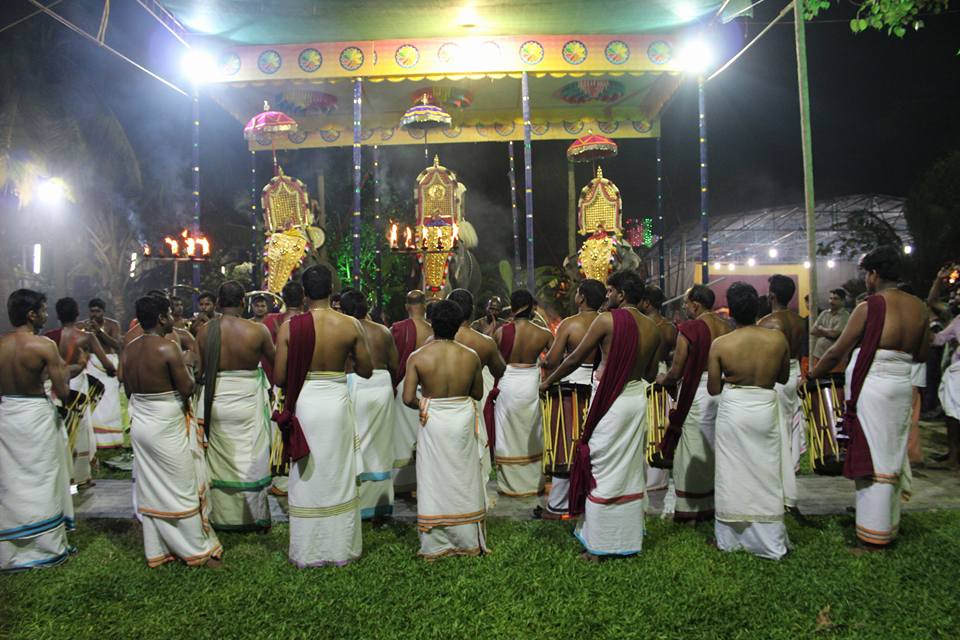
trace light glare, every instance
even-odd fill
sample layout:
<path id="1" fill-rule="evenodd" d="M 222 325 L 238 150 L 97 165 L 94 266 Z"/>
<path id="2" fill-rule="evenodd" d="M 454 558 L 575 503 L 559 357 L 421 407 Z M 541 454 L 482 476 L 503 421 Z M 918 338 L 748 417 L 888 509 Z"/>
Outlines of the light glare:
<path id="1" fill-rule="evenodd" d="M 836 264 L 834 260 L 831 259 L 827 261 L 827 266 L 830 270 L 831 269 L 835 268 Z"/>
<path id="2" fill-rule="evenodd" d="M 701 38 L 690 41 L 679 51 L 678 61 L 682 69 L 690 73 L 702 73 L 712 65 L 714 59 L 714 55 L 712 49 L 708 43 Z"/>
<path id="3" fill-rule="evenodd" d="M 904 254 L 908 255 L 912 254 L 913 250 L 913 249 L 912 245 L 906 244 L 908 245 L 904 245 L 903 250 Z"/>
<path id="4" fill-rule="evenodd" d="M 201 84 L 213 78 L 216 66 L 213 56 L 207 52 L 197 49 L 191 49 L 184 54 L 181 60 L 181 72 L 192 84 Z"/>
<path id="5" fill-rule="evenodd" d="M 64 200 L 66 193 L 65 184 L 60 180 L 55 178 L 41 179 L 36 187 L 36 195 L 39 201 L 45 205 L 50 206 L 54 206 L 58 205 Z"/>
<path id="6" fill-rule="evenodd" d="M 778 255 L 778 250 L 775 248 L 770 248 L 768 252 L 768 256 L 771 258 L 777 258 L 779 254 Z"/>
<path id="7" fill-rule="evenodd" d="M 756 266 L 756 260 L 752 257 L 748 259 L 747 263 L 749 267 L 752 267 Z"/>
<path id="8" fill-rule="evenodd" d="M 32 272 L 36 275 L 40 275 L 42 268 L 42 245 L 38 243 L 33 245 L 33 257 Z"/>

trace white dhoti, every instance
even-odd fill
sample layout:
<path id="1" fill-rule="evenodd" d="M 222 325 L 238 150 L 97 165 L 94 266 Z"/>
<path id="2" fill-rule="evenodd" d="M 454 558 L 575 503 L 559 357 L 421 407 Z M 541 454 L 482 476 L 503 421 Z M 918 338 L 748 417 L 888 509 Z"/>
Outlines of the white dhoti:
<path id="1" fill-rule="evenodd" d="M 543 453 L 542 410 L 539 394 L 540 374 L 539 367 L 508 365 L 499 383 L 500 392 L 495 405 L 495 422 L 496 428 L 495 451 L 498 491 L 507 496 L 527 496 L 540 495 L 545 485 L 541 467 Z"/>
<path id="2" fill-rule="evenodd" d="M 310 449 L 309 455 L 291 464 L 288 491 L 290 530 L 289 560 L 300 568 L 335 565 L 342 566 L 360 558 L 362 550 L 361 526 L 358 492 L 358 475 L 363 472 L 356 429 L 356 423 L 344 373 L 309 372 L 297 400 L 296 414 Z"/>
<path id="3" fill-rule="evenodd" d="M 70 490 L 70 464 L 66 435 L 53 404 L 45 395 L 35 396 L 4 395 L 0 404 L 0 573 L 52 566 L 65 562 L 70 552 L 66 532 L 74 528 L 74 513 Z"/>
<path id="4" fill-rule="evenodd" d="M 490 392 L 496 382 L 494 377 L 487 367 L 483 367 L 481 372 L 483 384 L 483 393 L 479 405 L 481 432 L 479 435 L 478 444 L 480 451 L 482 473 L 484 480 L 484 488 L 486 492 L 486 483 L 490 479 L 493 466 L 483 410 L 485 406 Z M 487 504 L 488 510 L 492 507 L 494 501 L 491 496 L 488 496 Z"/>
<path id="5" fill-rule="evenodd" d="M 120 399 L 120 382 L 116 376 L 108 376 L 97 358 L 93 357 L 88 360 L 85 372 L 99 380 L 104 386 L 104 393 L 91 414 L 91 421 L 97 449 L 104 449 L 122 447 L 124 443 L 124 429 L 122 418 Z M 119 356 L 115 354 L 107 354 L 108 358 L 116 368 L 119 362 Z"/>
<path id="6" fill-rule="evenodd" d="M 417 523 L 421 545 L 419 555 L 429 560 L 450 555 L 479 555 L 488 551 L 485 540 L 486 497 L 480 462 L 477 457 L 478 439 L 481 428 L 479 410 L 475 401 L 467 396 L 423 400 L 427 421 L 419 431 L 417 449 Z"/>
<path id="7" fill-rule="evenodd" d="M 951 418 L 960 420 L 960 361 L 951 364 L 943 373 L 938 391 L 939 399 L 943 408 L 945 415 Z"/>
<path id="8" fill-rule="evenodd" d="M 912 355 L 898 351 L 878 349 L 863 385 L 857 404 L 857 415 L 862 431 L 869 446 L 873 468 L 873 478 L 856 479 L 856 531 L 859 539 L 870 544 L 885 545 L 893 542 L 898 533 L 901 497 L 909 497 L 911 475 L 907 452 L 912 409 Z M 858 348 L 853 354 L 846 371 L 846 394 L 850 391 L 853 371 L 859 352 Z"/>
<path id="9" fill-rule="evenodd" d="M 782 415 L 777 392 L 772 389 L 727 384 L 723 389 L 717 413 L 715 434 L 716 478 L 715 496 L 716 512 L 715 526 L 717 545 L 723 551 L 745 550 L 764 558 L 779 559 L 786 554 L 789 543 L 784 522 L 784 474 L 793 474 L 792 466 L 782 464 L 784 456 L 789 456 L 789 449 L 783 444 L 787 434 L 782 425 Z"/>
<path id="10" fill-rule="evenodd" d="M 419 416 L 418 411 L 406 406 L 402 399 L 404 383 L 402 379 L 396 389 L 396 397 L 395 424 L 393 433 L 394 453 L 394 459 L 393 463 L 394 475 L 393 483 L 395 492 L 410 492 L 416 489 L 415 450 L 419 425 Z"/>
<path id="11" fill-rule="evenodd" d="M 715 448 L 715 427 L 719 399 L 707 392 L 707 373 L 703 372 L 691 408 L 684 421 L 680 439 L 674 455 L 673 473 L 676 495 L 674 519 L 681 520 L 711 519 L 714 515 Z"/>
<path id="12" fill-rule="evenodd" d="M 87 405 L 82 412 L 73 437 L 73 445 L 71 453 L 73 462 L 72 477 L 72 483 L 81 486 L 89 485 L 92 481 L 92 469 L 91 464 L 96 452 L 96 443 L 91 420 L 91 411 Z M 89 385 L 86 373 L 82 372 L 69 380 L 70 390 L 85 394 L 89 394 Z"/>
<path id="13" fill-rule="evenodd" d="M 551 475 L 551 487 L 546 499 L 546 508 L 552 515 L 569 516 L 569 472 L 563 475 Z M 581 365 L 560 382 L 588 386 L 592 387 L 593 377 L 593 365 Z M 586 413 L 580 419 L 580 424 L 586 419 Z M 578 407 L 574 406 L 574 411 Z"/>
<path id="14" fill-rule="evenodd" d="M 797 503 L 796 473 L 799 469 L 799 461 L 802 454 L 806 449 L 804 422 L 801 415 L 798 391 L 798 384 L 801 373 L 799 360 L 791 359 L 790 363 L 788 380 L 786 384 L 775 384 L 781 415 L 781 422 L 787 454 L 783 462 L 789 467 L 790 471 L 784 470 L 784 484 L 785 506 L 795 507 Z"/>
<path id="15" fill-rule="evenodd" d="M 641 552 L 645 530 L 644 517 L 646 502 L 645 454 L 647 433 L 646 416 L 647 403 L 646 394 L 647 383 L 643 381 L 629 381 L 606 413 L 597 424 L 589 440 L 591 466 L 596 485 L 586 498 L 584 515 L 576 527 L 575 534 L 588 552 L 595 555 L 632 555 Z"/>
<path id="16" fill-rule="evenodd" d="M 138 510 L 142 515 L 144 550 L 148 566 L 153 567 L 178 559 L 189 565 L 202 565 L 212 557 L 220 557 L 222 549 L 215 533 L 204 519 L 197 473 L 195 449 L 196 426 L 184 413 L 181 399 L 175 391 L 165 393 L 135 394 L 130 397 L 131 440 L 133 448 Z"/>
<path id="17" fill-rule="evenodd" d="M 389 370 L 374 370 L 371 378 L 365 379 L 355 374 L 348 374 L 348 385 L 356 419 L 356 426 L 360 444 L 360 452 L 364 465 L 364 471 L 359 475 L 360 483 L 359 493 L 361 519 L 367 519 L 392 515 L 394 502 L 392 474 L 394 455 L 393 430 L 396 418 L 394 390 Z"/>
<path id="18" fill-rule="evenodd" d="M 207 462 L 210 474 L 211 521 L 217 530 L 230 531 L 262 530 L 271 526 L 271 520 L 267 493 L 272 481 L 269 461 L 270 457 L 271 433 L 267 382 L 262 369 L 251 370 L 220 371 L 217 375 L 215 392 L 211 413 L 206 422 L 209 435 Z"/>

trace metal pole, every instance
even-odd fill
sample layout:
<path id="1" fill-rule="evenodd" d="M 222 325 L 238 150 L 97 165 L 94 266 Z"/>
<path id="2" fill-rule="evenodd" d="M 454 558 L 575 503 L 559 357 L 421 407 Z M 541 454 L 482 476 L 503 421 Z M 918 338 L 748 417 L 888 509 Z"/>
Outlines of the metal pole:
<path id="1" fill-rule="evenodd" d="M 260 291 L 261 287 L 264 264 L 259 250 L 258 225 L 258 207 L 256 167 L 256 162 L 255 151 L 251 150 L 250 155 L 251 174 L 250 195 L 251 233 L 251 257 L 252 267 L 251 272 L 255 289 Z"/>
<path id="2" fill-rule="evenodd" d="M 572 256 L 576 251 L 577 247 L 576 239 L 577 223 L 575 171 L 575 165 L 571 162 L 567 162 L 568 192 L 568 205 L 567 218 L 568 246 L 567 255 Z"/>
<path id="3" fill-rule="evenodd" d="M 532 149 L 531 138 L 532 132 L 530 110 L 529 83 L 528 73 L 524 71 L 521 78 L 522 108 L 524 135 L 525 208 L 526 228 L 526 252 L 527 284 L 531 293 L 535 293 L 534 252 L 533 207 L 532 158 Z"/>
<path id="4" fill-rule="evenodd" d="M 352 226 L 353 248 L 352 281 L 354 289 L 360 290 L 361 286 L 361 193 L 361 128 L 362 106 L 362 78 L 355 78 L 353 89 L 353 183 L 354 187 L 353 200 Z"/>
<path id="5" fill-rule="evenodd" d="M 806 217 L 808 258 L 810 265 L 809 274 L 810 302 L 809 307 L 810 327 L 812 330 L 818 311 L 817 297 L 818 293 L 817 264 L 816 257 L 816 228 L 812 142 L 805 34 L 805 25 L 802 7 L 798 9 L 798 3 L 794 3 L 796 51 L 801 124 L 805 211 Z"/>
<path id="6" fill-rule="evenodd" d="M 199 236 L 200 232 L 201 201 L 200 194 L 200 154 L 199 150 L 200 134 L 200 116 L 199 85 L 195 83 L 192 86 L 191 98 L 192 108 L 192 193 L 193 213 L 192 232 L 194 236 Z M 197 290 L 200 285 L 200 263 L 194 263 L 192 273 L 192 285 Z M 198 303 L 195 298 L 194 304 Z"/>
<path id="7" fill-rule="evenodd" d="M 661 139 L 658 135 L 656 139 L 656 200 L 658 244 L 658 263 L 659 285 L 662 291 L 665 291 L 666 282 L 665 269 L 665 233 L 663 211 L 662 158 L 662 150 Z"/>
<path id="8" fill-rule="evenodd" d="M 173 286 L 171 290 L 175 289 L 178 282 L 178 266 L 179 262 L 176 258 L 173 261 L 173 280 L 172 284 Z"/>
<path id="9" fill-rule="evenodd" d="M 701 240 L 701 282 L 706 285 L 709 281 L 708 210 L 708 176 L 707 153 L 707 127 L 705 106 L 704 79 L 701 74 L 697 79 L 698 85 L 699 139 L 700 165 L 700 211 L 702 235 Z"/>
<path id="10" fill-rule="evenodd" d="M 382 234 L 380 210 L 380 195 L 379 154 L 379 146 L 374 144 L 373 151 L 373 188 L 374 192 L 375 262 L 375 293 L 376 307 L 382 310 L 383 300 L 382 261 Z"/>
<path id="11" fill-rule="evenodd" d="M 516 287 L 520 285 L 521 259 L 520 243 L 519 234 L 519 217 L 517 204 L 516 181 L 513 141 L 508 141 L 509 157 L 509 171 L 508 175 L 510 184 L 511 196 L 511 206 L 513 233 L 514 259 L 513 262 L 513 286 Z"/>

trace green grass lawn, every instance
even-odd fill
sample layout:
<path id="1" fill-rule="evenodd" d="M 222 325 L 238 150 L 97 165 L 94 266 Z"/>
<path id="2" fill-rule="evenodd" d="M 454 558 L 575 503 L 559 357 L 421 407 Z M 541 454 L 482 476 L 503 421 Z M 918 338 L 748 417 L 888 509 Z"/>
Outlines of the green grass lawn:
<path id="1" fill-rule="evenodd" d="M 377 531 L 364 526 L 364 557 L 343 569 L 298 570 L 286 562 L 288 527 L 279 525 L 267 536 L 228 534 L 221 537 L 226 552 L 223 570 L 167 565 L 152 571 L 145 566 L 139 534 L 127 521 L 83 521 L 72 539 L 81 552 L 62 567 L 0 578 L 0 638 L 439 638 L 745 638 L 831 637 L 902 638 L 960 637 L 960 546 L 960 512 L 930 512 L 904 515 L 900 542 L 889 552 L 855 557 L 846 550 L 852 539 L 852 517 L 813 518 L 803 526 L 790 518 L 788 525 L 795 550 L 779 563 L 757 559 L 745 553 L 723 554 L 705 544 L 713 526 L 681 527 L 651 517 L 643 555 L 591 566 L 578 558 L 579 547 L 567 523 L 492 521 L 487 529 L 492 555 L 479 558 L 450 558 L 430 564 L 416 558 L 417 534 L 412 526 L 397 524 Z"/>

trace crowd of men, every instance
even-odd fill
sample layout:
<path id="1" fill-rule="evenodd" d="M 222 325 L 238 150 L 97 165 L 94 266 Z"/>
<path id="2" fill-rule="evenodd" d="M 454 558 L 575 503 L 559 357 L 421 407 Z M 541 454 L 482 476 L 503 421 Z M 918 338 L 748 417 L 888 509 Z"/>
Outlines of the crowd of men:
<path id="1" fill-rule="evenodd" d="M 284 311 L 269 314 L 268 299 L 254 299 L 248 320 L 243 286 L 230 280 L 200 299 L 200 312 L 188 323 L 182 302 L 156 290 L 136 300 L 136 320 L 124 337 L 100 300 L 90 301 L 90 319 L 80 324 L 76 302 L 66 297 L 55 304 L 61 328 L 41 338 L 47 314 L 44 295 L 19 289 L 7 300 L 14 331 L 0 339 L 0 571 L 58 564 L 70 554 L 66 531 L 74 526 L 71 486 L 88 483 L 95 449 L 122 445 L 119 386 L 129 398 L 130 436 L 134 454 L 134 514 L 141 520 L 146 561 L 152 567 L 176 559 L 191 565 L 217 565 L 223 553 L 216 531 L 268 531 L 272 523 L 267 493 L 285 496 L 290 522 L 289 561 L 300 567 L 348 564 L 362 554 L 361 520 L 390 517 L 397 497 L 415 499 L 421 557 L 486 554 L 486 519 L 495 499 L 486 489 L 494 468 L 498 494 L 533 497 L 545 492 L 544 453 L 557 457 L 555 435 L 569 445 L 565 464 L 550 466 L 550 492 L 534 517 L 556 520 L 577 519 L 575 534 L 588 561 L 641 552 L 648 496 L 674 482 L 676 522 L 715 521 L 715 546 L 779 560 L 790 547 L 783 516 L 797 505 L 796 472 L 805 445 L 798 407 L 798 384 L 846 370 L 846 476 L 856 481 L 856 535 L 867 548 L 883 548 L 897 537 L 900 498 L 909 488 L 908 440 L 913 414 L 917 363 L 925 362 L 930 339 L 928 311 L 921 300 L 899 289 L 899 252 L 881 246 L 860 262 L 869 296 L 848 315 L 842 290 L 831 291 L 830 308 L 814 321 L 811 368 L 800 372 L 806 321 L 790 309 L 797 287 L 789 276 L 771 276 L 767 296 L 771 312 L 759 319 L 762 299 L 752 285 L 736 282 L 726 292 L 728 316 L 714 311 L 715 294 L 708 286 L 694 285 L 683 298 L 687 320 L 675 325 L 661 315 L 664 293 L 630 270 L 614 272 L 605 283 L 584 279 L 575 290 L 576 312 L 551 332 L 540 319 L 532 293 L 518 289 L 510 295 L 508 319 L 502 319 L 500 299 L 491 299 L 475 322 L 473 294 L 460 288 L 438 301 L 412 290 L 405 298 L 406 318 L 387 327 L 372 321 L 364 294 L 348 290 L 335 296 L 332 272 L 318 264 L 283 288 Z M 952 419 L 951 452 L 955 462 L 960 366 L 954 358 L 944 408 Z M 660 442 L 648 443 L 656 393 L 670 393 L 669 423 Z M 543 397 L 574 389 L 574 402 L 549 410 Z M 79 403 L 98 383 L 103 389 L 99 403 Z M 576 423 L 574 431 L 550 429 L 558 420 Z M 937 339 L 956 339 L 956 320 Z M 51 397 L 66 409 L 61 420 Z"/>

